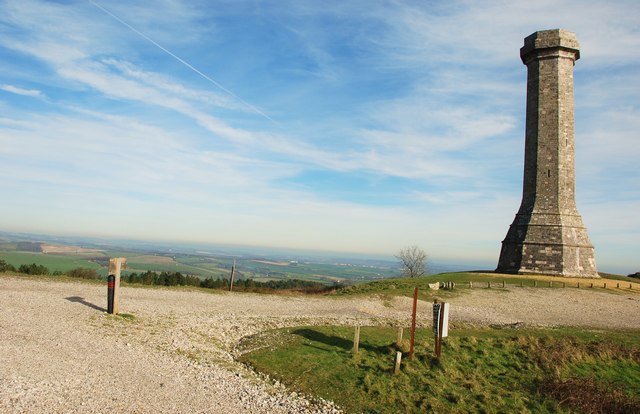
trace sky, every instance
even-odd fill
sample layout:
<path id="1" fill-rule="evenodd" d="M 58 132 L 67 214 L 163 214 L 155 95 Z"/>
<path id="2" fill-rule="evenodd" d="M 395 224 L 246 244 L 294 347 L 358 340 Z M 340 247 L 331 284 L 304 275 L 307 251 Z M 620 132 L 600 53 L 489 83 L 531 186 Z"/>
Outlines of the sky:
<path id="1" fill-rule="evenodd" d="M 562 28 L 575 32 L 582 48 L 574 72 L 575 103 L 577 204 L 595 249 L 599 270 L 626 274 L 640 270 L 640 115 L 640 3 L 636 0 L 442 1 L 180 0 L 0 0 L 0 230 L 165 241 L 216 243 L 358 253 L 391 257 L 405 245 L 420 245 L 433 261 L 496 266 L 502 241 L 518 209 L 522 194 L 526 84 L 526 68 L 518 56 L 525 37 L 538 30 Z"/>

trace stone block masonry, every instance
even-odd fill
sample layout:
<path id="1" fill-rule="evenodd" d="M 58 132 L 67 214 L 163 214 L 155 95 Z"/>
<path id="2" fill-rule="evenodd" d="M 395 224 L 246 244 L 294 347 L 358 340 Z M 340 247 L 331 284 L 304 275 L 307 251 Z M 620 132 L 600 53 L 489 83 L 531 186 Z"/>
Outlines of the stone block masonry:
<path id="1" fill-rule="evenodd" d="M 561 29 L 537 31 L 526 38 L 519 54 L 528 71 L 527 86 L 525 148 L 523 191 L 521 206 L 503 241 L 497 271 L 507 273 L 530 274 L 546 274 L 576 277 L 598 277 L 593 248 L 575 202 L 575 165 L 573 71 L 574 63 L 580 58 L 579 44 L 574 33 Z"/>

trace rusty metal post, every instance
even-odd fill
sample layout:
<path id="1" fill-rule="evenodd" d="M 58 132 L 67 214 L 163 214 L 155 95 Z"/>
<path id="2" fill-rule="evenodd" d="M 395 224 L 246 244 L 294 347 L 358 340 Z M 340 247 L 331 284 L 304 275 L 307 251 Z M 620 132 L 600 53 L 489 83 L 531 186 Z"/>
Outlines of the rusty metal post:
<path id="1" fill-rule="evenodd" d="M 409 360 L 412 360 L 413 356 L 414 346 L 415 333 L 416 319 L 417 306 L 418 292 L 419 291 L 418 287 L 415 287 L 414 291 L 413 306 L 412 315 L 412 319 L 411 334 L 410 343 Z"/>

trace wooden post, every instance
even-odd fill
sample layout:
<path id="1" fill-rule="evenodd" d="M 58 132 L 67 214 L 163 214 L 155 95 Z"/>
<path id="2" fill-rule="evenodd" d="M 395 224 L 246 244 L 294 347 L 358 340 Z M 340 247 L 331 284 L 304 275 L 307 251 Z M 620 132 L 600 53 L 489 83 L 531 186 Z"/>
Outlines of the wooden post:
<path id="1" fill-rule="evenodd" d="M 521 279 L 520 286 L 521 287 L 523 287 L 523 282 Z"/>
<path id="2" fill-rule="evenodd" d="M 417 308 L 418 290 L 419 291 L 418 287 L 415 287 L 414 290 L 413 306 L 412 315 L 412 319 L 411 334 L 410 343 L 409 360 L 413 359 L 414 344 L 415 334 L 416 316 Z"/>
<path id="3" fill-rule="evenodd" d="M 505 288 L 505 281 L 502 281 L 502 288 Z"/>
<path id="4" fill-rule="evenodd" d="M 549 287 L 551 288 L 552 287 L 552 283 L 554 282 L 550 281 L 549 282 Z"/>
<path id="5" fill-rule="evenodd" d="M 112 314 L 118 314 L 119 309 L 119 305 L 118 300 L 120 283 L 121 271 L 122 269 L 126 268 L 126 258 L 110 258 L 109 263 L 108 274 L 114 276 L 113 294 L 112 303 Z"/>
<path id="6" fill-rule="evenodd" d="M 629 287 L 629 289 L 632 289 L 632 285 L 630 282 Z"/>
<path id="7" fill-rule="evenodd" d="M 236 264 L 236 259 L 234 259 L 234 260 L 231 271 L 230 278 L 230 284 L 229 291 L 232 291 L 233 287 L 234 280 L 234 276 Z"/>
<path id="8" fill-rule="evenodd" d="M 358 324 L 355 328 L 354 338 L 353 343 L 353 353 L 356 354 L 359 352 L 359 347 L 360 331 L 360 327 Z"/>
<path id="9" fill-rule="evenodd" d="M 491 288 L 491 282 L 487 282 L 487 287 L 490 288 Z"/>
<path id="10" fill-rule="evenodd" d="M 620 288 L 620 283 L 617 283 L 616 288 L 620 289 L 618 288 Z"/>
<path id="11" fill-rule="evenodd" d="M 469 287 L 471 290 L 472 286 L 473 288 L 472 281 L 469 281 Z"/>
<path id="12" fill-rule="evenodd" d="M 564 288 L 566 287 L 566 283 L 564 281 L 562 284 L 563 289 Z"/>
<path id="13" fill-rule="evenodd" d="M 402 353 L 401 351 L 397 351 L 395 360 L 394 373 L 394 374 L 398 374 L 400 370 L 401 361 L 402 357 Z"/>
<path id="14" fill-rule="evenodd" d="M 535 279 L 533 282 L 533 286 L 536 287 L 537 287 L 537 282 Z"/>
<path id="15" fill-rule="evenodd" d="M 403 338 L 403 329 L 402 327 L 398 327 L 396 344 L 399 348 L 401 346 Z"/>
<path id="16" fill-rule="evenodd" d="M 577 287 L 579 290 L 580 286 L 580 282 L 577 283 Z"/>
<path id="17" fill-rule="evenodd" d="M 607 287 L 606 281 L 603 286 L 605 290 Z"/>
<path id="18" fill-rule="evenodd" d="M 590 285 L 590 288 L 594 288 L 592 287 L 594 286 L 592 282 Z"/>

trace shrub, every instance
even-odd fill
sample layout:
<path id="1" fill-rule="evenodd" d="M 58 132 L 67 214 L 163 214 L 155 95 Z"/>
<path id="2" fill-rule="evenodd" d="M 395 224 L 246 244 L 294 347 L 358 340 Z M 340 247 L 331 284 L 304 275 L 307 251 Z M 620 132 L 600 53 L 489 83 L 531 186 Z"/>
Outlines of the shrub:
<path id="1" fill-rule="evenodd" d="M 46 267 L 42 265 L 38 265 L 35 263 L 31 263 L 33 264 L 27 265 L 24 264 L 19 266 L 18 271 L 18 272 L 33 275 L 49 275 L 49 269 Z"/>
<path id="2" fill-rule="evenodd" d="M 9 264 L 4 260 L 1 260 L 0 258 L 0 272 L 5 272 L 9 271 L 12 272 L 16 272 L 16 268 L 13 265 Z"/>
<path id="3" fill-rule="evenodd" d="M 81 268 L 76 268 L 69 271 L 67 273 L 68 276 L 76 278 L 89 279 L 97 279 L 100 277 L 95 269 L 91 269 L 85 268 L 79 267 Z"/>

